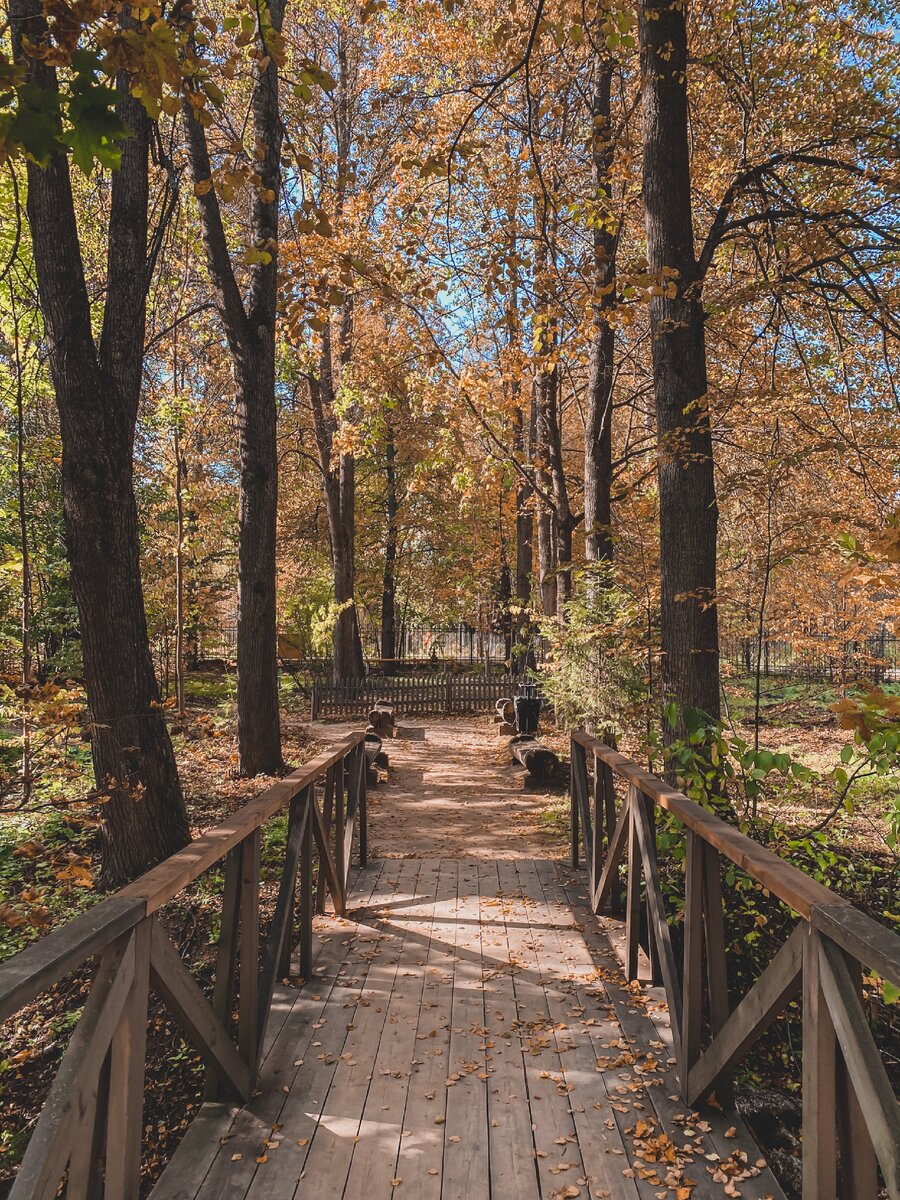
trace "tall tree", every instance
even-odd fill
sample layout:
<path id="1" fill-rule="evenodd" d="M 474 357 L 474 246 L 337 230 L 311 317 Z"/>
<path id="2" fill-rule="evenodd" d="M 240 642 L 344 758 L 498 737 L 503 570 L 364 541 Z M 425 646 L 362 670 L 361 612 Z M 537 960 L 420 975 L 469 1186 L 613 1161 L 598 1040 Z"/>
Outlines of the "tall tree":
<path id="1" fill-rule="evenodd" d="M 611 90 L 614 62 L 608 54 L 598 51 L 593 56 L 593 91 L 591 109 L 591 131 L 593 206 L 591 214 L 592 240 L 591 308 L 592 330 L 588 370 L 584 453 L 584 490 L 585 556 L 588 562 L 607 561 L 612 557 L 613 547 L 611 531 L 612 437 L 612 407 L 615 352 L 615 336 L 609 315 L 616 302 L 616 256 L 618 229 L 611 207 L 612 194 L 611 171 L 615 147 L 611 119 Z"/>
<path id="2" fill-rule="evenodd" d="M 128 74 L 118 76 L 116 112 L 126 134 L 117 168 L 112 171 L 107 236 L 106 299 L 99 339 L 95 342 L 68 159 L 59 145 L 49 153 L 46 167 L 29 160 L 27 211 L 62 438 L 62 477 L 67 549 L 78 612 L 91 726 L 92 757 L 98 792 L 109 800 L 102 807 L 102 883 L 120 885 L 184 845 L 190 835 L 173 750 L 163 715 L 149 647 L 140 570 L 138 518 L 133 487 L 133 447 L 141 388 L 148 279 L 149 117 L 131 93 Z M 59 91 L 57 72 L 40 54 L 48 32 L 40 0 L 11 0 L 10 11 L 15 56 L 24 60 L 31 83 L 45 95 L 45 111 L 54 112 Z M 141 30 L 128 18 L 129 33 Z"/>
<path id="3" fill-rule="evenodd" d="M 660 533 L 662 684 L 666 702 L 674 702 L 679 712 L 691 707 L 718 719 L 720 709 L 716 569 L 717 508 L 708 391 L 703 304 L 693 234 L 690 155 L 687 116 L 687 35 L 683 0 L 642 0 L 638 5 L 643 116 L 643 188 L 649 269 L 655 279 L 650 305 L 654 394 L 657 426 Z"/>
<path id="4" fill-rule="evenodd" d="M 281 157 L 283 132 L 279 111 L 279 47 L 285 0 L 274 0 L 258 10 L 255 29 L 261 55 L 255 60 L 251 101 L 254 167 L 257 178 L 252 202 L 249 283 L 245 302 L 230 255 L 201 111 L 206 101 L 199 62 L 185 92 L 183 110 L 188 156 L 198 202 L 205 250 L 217 306 L 233 361 L 240 432 L 239 564 L 237 634 L 237 692 L 239 764 L 242 775 L 276 774 L 282 767 L 277 659 L 276 592 L 277 450 L 276 441 L 275 344 Z"/>

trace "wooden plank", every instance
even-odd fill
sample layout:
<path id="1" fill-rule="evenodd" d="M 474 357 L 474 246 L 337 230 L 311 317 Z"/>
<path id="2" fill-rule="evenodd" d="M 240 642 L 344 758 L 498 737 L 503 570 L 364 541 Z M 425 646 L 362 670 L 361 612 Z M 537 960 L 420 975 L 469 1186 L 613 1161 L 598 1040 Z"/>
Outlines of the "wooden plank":
<path id="1" fill-rule="evenodd" d="M 150 967 L 153 987 L 175 1015 L 182 1030 L 201 1055 L 209 1070 L 214 1072 L 231 1094 L 239 1098 L 246 1098 L 250 1092 L 250 1070 L 231 1040 L 228 1029 L 215 1013 L 177 951 L 158 922 L 154 919 L 151 940 Z"/>
<path id="2" fill-rule="evenodd" d="M 687 1089 L 687 1102 L 696 1106 L 715 1088 L 721 1076 L 740 1061 L 785 1006 L 799 992 L 802 972 L 802 949 L 806 926 L 798 924 L 762 974 L 728 1019 L 709 1047 L 690 1070 Z"/>
<path id="3" fill-rule="evenodd" d="M 403 1179 L 403 1192 L 417 1200 L 440 1200 L 446 1116 L 448 1063 L 457 926 L 452 913 L 458 891 L 458 863 L 453 860 L 442 860 L 435 892 L 425 967 L 425 981 L 416 1026 L 416 1045 L 403 1120 L 404 1129 L 393 1177 Z"/>
<path id="4" fill-rule="evenodd" d="M 109 1090 L 105 1169 L 105 1193 L 123 1200 L 139 1200 L 141 1185 L 141 1153 L 143 1126 L 143 1109 L 152 929 L 156 922 L 149 918 L 136 927 L 132 935 L 134 950 L 134 974 L 129 993 L 110 1045 Z"/>
<path id="5" fill-rule="evenodd" d="M 478 865 L 482 913 L 482 952 L 485 970 L 484 980 L 486 1020 L 492 1046 L 489 1055 L 492 1070 L 488 1091 L 490 1200 L 541 1200 L 540 1181 L 532 1127 L 532 1116 L 519 1025 L 519 1014 L 511 965 L 516 957 L 515 939 L 511 943 L 507 927 L 507 914 L 515 921 L 521 910 L 504 896 L 496 861 Z"/>
<path id="6" fill-rule="evenodd" d="M 82 1014 L 57 1071 L 9 1195 L 10 1200 L 43 1200 L 55 1196 L 72 1149 L 72 1141 L 81 1117 L 96 1098 L 95 1087 L 112 1038 L 131 991 L 135 968 L 134 935 L 126 933 L 107 950 L 101 961 Z"/>
<path id="7" fill-rule="evenodd" d="M 238 1046 L 241 1057 L 250 1069 L 251 1084 L 255 1076 L 258 1062 L 259 988 L 259 955 L 260 939 L 259 916 L 261 835 L 257 827 L 242 842 L 240 936 L 238 1034 Z"/>
<path id="8" fill-rule="evenodd" d="M 851 1082 L 864 1117 L 866 1130 L 874 1148 L 891 1200 L 900 1199 L 900 1109 L 867 1022 L 858 994 L 839 949 L 823 938 L 817 936 L 819 982 Z M 867 1200 L 867 1193 L 854 1193 L 854 1200 Z M 804 1041 L 807 1036 L 807 1027 L 804 1020 Z"/>
<path id="9" fill-rule="evenodd" d="M 390 907 L 381 927 L 391 931 L 397 944 L 393 976 L 384 993 L 387 999 L 375 1046 L 371 1051 L 370 1083 L 365 1079 L 359 1103 L 337 1106 L 337 1111 L 358 1122 L 358 1141 L 349 1143 L 344 1200 L 368 1200 L 374 1185 L 390 1195 L 390 1180 L 397 1177 L 397 1163 L 403 1143 L 414 1062 L 419 1062 L 417 1035 L 436 894 L 440 870 L 439 859 L 420 861 L 412 901 L 399 908 Z M 317 1132 L 307 1168 L 311 1179 L 333 1178 L 340 1187 L 343 1172 L 313 1162 L 321 1130 Z M 410 886 L 404 880 L 412 868 L 405 862 L 400 881 L 401 893 Z"/>
<path id="10" fill-rule="evenodd" d="M 312 967 L 312 931 L 314 911 L 314 900 L 312 886 L 312 853 L 313 837 L 311 808 L 314 803 L 314 792 L 309 792 L 307 819 L 304 826 L 299 867 L 300 885 L 299 924 L 299 974 L 305 982 L 310 979 Z"/>
<path id="11" fill-rule="evenodd" d="M 868 936 L 871 943 L 866 953 L 856 953 L 857 947 L 840 942 L 848 951 L 893 981 L 900 982 L 900 937 L 884 938 L 885 928 L 861 913 L 851 918 L 849 913 L 858 913 L 850 903 L 762 845 L 690 800 L 684 795 L 625 756 L 585 734 L 576 731 L 571 735 L 579 744 L 597 754 L 616 774 L 670 812 L 705 841 L 771 891 L 800 915 L 815 922 L 844 924 L 838 910 L 845 910 L 848 921 L 854 922 L 854 939 Z M 868 952 L 880 959 L 884 971 L 866 956 Z"/>
<path id="12" fill-rule="evenodd" d="M 549 1196 L 574 1179 L 583 1176 L 584 1168 L 570 1101 L 557 1082 L 561 1074 L 561 1051 L 547 997 L 541 933 L 531 921 L 534 904 L 535 881 L 527 864 L 503 859 L 497 863 L 501 894 L 505 899 L 505 919 L 517 1012 L 513 1043 L 518 1044 L 527 1083 L 533 1130 L 533 1150 L 542 1196 Z"/>
<path id="13" fill-rule="evenodd" d="M 477 866 L 470 859 L 460 862 L 457 901 L 454 914 L 458 923 L 455 950 L 450 1042 L 448 1056 L 448 1083 L 447 1092 L 442 1196 L 464 1196 L 469 1200 L 489 1200 L 488 1128 L 485 1048 L 483 1030 L 485 1017 L 481 949 L 480 904 Z"/>
<path id="14" fill-rule="evenodd" d="M 724 1027 L 730 1014 L 730 1004 L 727 973 L 727 962 L 720 861 L 718 853 L 709 845 L 703 846 L 704 894 L 704 926 L 706 957 L 708 998 L 710 1027 L 715 1037 Z M 717 1100 L 726 1107 L 733 1106 L 733 1088 L 731 1080 L 726 1074 L 721 1074 L 718 1085 Z"/>
<path id="15" fill-rule="evenodd" d="M 146 912 L 143 900 L 124 897 L 119 893 L 99 902 L 77 917 L 50 932 L 43 938 L 0 964 L 0 1022 L 4 1021 L 85 961 L 108 946 L 117 938 L 140 922 Z"/>

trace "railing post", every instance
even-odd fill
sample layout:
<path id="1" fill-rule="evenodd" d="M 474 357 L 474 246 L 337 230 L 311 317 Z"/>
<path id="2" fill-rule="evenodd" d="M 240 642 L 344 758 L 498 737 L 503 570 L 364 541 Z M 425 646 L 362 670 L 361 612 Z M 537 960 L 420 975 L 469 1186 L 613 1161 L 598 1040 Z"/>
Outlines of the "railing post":
<path id="1" fill-rule="evenodd" d="M 141 1178 L 141 1150 L 143 1127 L 143 1108 L 152 918 L 145 918 L 133 930 L 135 957 L 134 979 L 110 1046 L 109 1090 L 105 1174 L 105 1194 L 123 1200 L 139 1200 Z"/>
<path id="2" fill-rule="evenodd" d="M 574 869 L 579 868 L 579 834 L 577 785 L 578 773 L 576 769 L 576 757 L 580 754 L 584 754 L 583 746 L 582 748 L 573 736 L 570 740 L 570 812 L 571 864 Z"/>
<path id="3" fill-rule="evenodd" d="M 217 959 L 214 989 L 211 1007 L 215 1015 L 226 1028 L 230 1028 L 241 906 L 242 845 L 238 845 L 229 851 L 225 863 L 224 886 L 217 952 Z M 217 1100 L 221 1097 L 222 1089 L 218 1076 L 211 1070 L 207 1070 L 204 1095 L 206 1100 Z"/>
<path id="4" fill-rule="evenodd" d="M 309 981 L 312 971 L 312 928 L 314 904 L 312 879 L 313 814 L 311 810 L 315 802 L 314 784 L 311 784 L 307 792 L 307 819 L 305 823 L 302 842 L 299 869 L 300 887 L 299 940 L 299 972 L 304 982 Z"/>
<path id="5" fill-rule="evenodd" d="M 821 985 L 819 961 L 819 934 L 810 926 L 806 931 L 803 953 L 802 1160 L 802 1200 L 834 1200 L 837 1190 L 836 1130 L 836 1035 Z"/>
<path id="6" fill-rule="evenodd" d="M 625 975 L 628 982 L 636 981 L 638 974 L 638 963 L 641 905 L 641 858 L 638 838 L 636 806 L 640 801 L 635 785 L 629 785 L 626 802 L 628 810 L 628 872 L 626 888 L 626 950 Z"/>
<path id="7" fill-rule="evenodd" d="M 365 750 L 365 744 L 361 743 L 359 748 L 361 759 L 357 816 L 359 832 L 359 865 L 361 869 L 366 868 L 368 861 L 367 797 L 367 775 L 368 771 Z"/>
<path id="8" fill-rule="evenodd" d="M 838 1134 L 843 1192 L 855 1200 L 874 1200 L 878 1193 L 877 1161 L 866 1121 L 842 1053 L 839 1047 L 836 1065 L 836 1089 Z M 859 962 L 850 956 L 844 955 L 848 972 L 858 995 L 862 998 L 862 972 Z"/>
<path id="9" fill-rule="evenodd" d="M 261 836 L 257 827 L 243 840 L 241 860 L 241 896 L 239 994 L 239 1052 L 249 1068 L 252 1083 L 255 1077 L 257 1062 L 258 1001 L 259 975 L 259 888 Z"/>
<path id="10" fill-rule="evenodd" d="M 704 923 L 710 1027 L 714 1037 L 718 1034 L 728 1019 L 730 1011 L 726 958 L 724 912 L 721 882 L 721 866 L 719 853 L 705 841 L 703 847 L 704 883 Z M 724 1076 L 718 1085 L 716 1094 L 723 1107 L 729 1107 L 733 1102 L 733 1090 L 729 1076 Z"/>
<path id="11" fill-rule="evenodd" d="M 686 1100 L 688 1092 L 688 1076 L 700 1054 L 703 1001 L 702 961 L 703 953 L 703 895 L 704 889 L 703 842 L 692 830 L 686 832 L 686 852 L 683 973 L 682 1046 L 684 1061 L 681 1082 L 682 1097 Z"/>
<path id="12" fill-rule="evenodd" d="M 593 866 L 590 895 L 592 899 L 601 874 L 604 855 L 604 806 L 603 802 L 604 782 L 602 775 L 602 761 L 594 752 L 592 756 L 593 768 L 592 806 L 592 862 Z M 611 828 L 607 833 L 607 841 L 612 832 Z"/>
<path id="13" fill-rule="evenodd" d="M 344 896 L 346 891 L 346 882 L 344 873 L 345 795 L 346 758 L 342 758 L 336 766 L 335 777 L 334 812 L 334 856 L 335 870 L 341 895 Z"/>
<path id="14" fill-rule="evenodd" d="M 314 679 L 312 683 L 311 698 L 311 720 L 314 721 L 318 718 L 320 705 L 320 689 L 318 680 Z"/>

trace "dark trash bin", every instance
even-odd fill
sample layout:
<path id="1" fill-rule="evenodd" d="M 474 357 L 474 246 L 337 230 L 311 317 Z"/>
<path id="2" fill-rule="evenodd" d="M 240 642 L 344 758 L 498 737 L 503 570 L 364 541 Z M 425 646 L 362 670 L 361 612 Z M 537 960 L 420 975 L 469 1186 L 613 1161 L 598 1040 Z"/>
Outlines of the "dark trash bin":
<path id="1" fill-rule="evenodd" d="M 518 733 L 522 735 L 535 735 L 538 730 L 542 701 L 536 684 L 522 684 L 514 700 L 515 724 Z"/>

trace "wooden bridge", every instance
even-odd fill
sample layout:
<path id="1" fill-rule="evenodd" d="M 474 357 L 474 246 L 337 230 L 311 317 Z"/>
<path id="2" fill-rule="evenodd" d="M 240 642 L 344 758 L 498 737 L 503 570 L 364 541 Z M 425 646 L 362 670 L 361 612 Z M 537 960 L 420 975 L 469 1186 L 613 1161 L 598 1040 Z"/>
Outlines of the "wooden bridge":
<path id="1" fill-rule="evenodd" d="M 803 991 L 804 1200 L 874 1200 L 880 1189 L 900 1198 L 900 1112 L 866 1022 L 859 991 L 861 964 L 900 985 L 900 939 L 832 893 L 601 743 L 577 733 L 572 740 L 572 863 L 508 858 L 391 858 L 368 862 L 365 776 L 361 733 L 329 750 L 133 884 L 0 967 L 0 1019 L 5 1019 L 82 962 L 98 955 L 95 980 L 12 1189 L 11 1197 L 87 1197 L 132 1198 L 141 1194 L 142 1092 L 149 988 L 161 996 L 208 1064 L 207 1100 L 153 1191 L 156 1200 L 223 1197 L 472 1200 L 778 1198 L 783 1194 L 746 1128 L 730 1109 L 731 1071 L 783 1006 Z M 729 859 L 792 909 L 797 927 L 752 990 L 732 1010 L 726 982 L 720 862 Z M 211 1000 L 199 988 L 157 918 L 161 906 L 221 859 L 226 863 L 217 975 Z M 653 815 L 661 806 L 683 822 L 687 840 L 684 964 L 675 961 L 657 869 Z M 290 815 L 276 916 L 262 948 L 259 921 L 260 827 L 284 809 Z M 610 901 L 624 908 L 624 919 L 603 914 Z M 319 916 L 328 892 L 334 913 Z"/>

